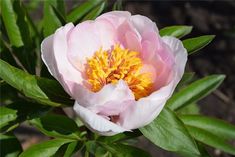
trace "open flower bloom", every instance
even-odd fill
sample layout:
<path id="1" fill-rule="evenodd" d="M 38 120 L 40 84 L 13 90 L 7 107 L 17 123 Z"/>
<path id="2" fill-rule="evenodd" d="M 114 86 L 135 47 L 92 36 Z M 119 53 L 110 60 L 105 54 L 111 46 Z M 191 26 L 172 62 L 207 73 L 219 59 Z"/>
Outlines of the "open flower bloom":
<path id="1" fill-rule="evenodd" d="M 158 29 L 155 23 L 145 16 L 137 15 L 131 16 L 130 12 L 122 11 L 114 11 L 103 14 L 93 21 L 86 21 L 75 26 L 71 23 L 67 24 L 63 27 L 59 28 L 54 34 L 46 38 L 42 43 L 41 48 L 43 60 L 50 72 L 61 84 L 69 95 L 75 100 L 74 109 L 85 125 L 93 131 L 103 135 L 112 135 L 145 126 L 157 117 L 167 101 L 172 94 L 176 86 L 182 77 L 187 59 L 187 53 L 180 40 L 173 37 L 160 37 Z"/>

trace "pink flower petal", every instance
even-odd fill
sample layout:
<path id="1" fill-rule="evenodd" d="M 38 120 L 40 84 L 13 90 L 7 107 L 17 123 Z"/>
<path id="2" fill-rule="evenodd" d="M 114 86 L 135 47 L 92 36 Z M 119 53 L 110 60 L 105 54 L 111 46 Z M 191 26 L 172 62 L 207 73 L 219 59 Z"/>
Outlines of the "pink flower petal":
<path id="1" fill-rule="evenodd" d="M 50 36 L 43 40 L 42 44 L 41 45 L 42 58 L 47 67 L 49 71 L 61 84 L 67 92 L 71 95 L 72 95 L 72 90 L 73 86 L 77 83 L 81 83 L 82 80 L 81 73 L 74 68 L 70 63 L 68 60 L 66 52 L 67 52 L 67 36 L 68 34 L 73 28 L 74 27 L 72 23 L 70 23 L 62 27 L 55 32 L 55 34 Z"/>
<path id="2" fill-rule="evenodd" d="M 107 50 L 111 48 L 111 47 L 115 42 L 115 31 L 112 25 L 106 20 L 97 20 L 95 21 L 89 21 L 83 22 L 77 25 L 72 31 L 69 36 L 68 43 L 68 55 L 69 59 L 71 62 L 77 69 L 82 71 L 84 68 L 84 64 L 86 61 L 86 59 L 91 57 L 98 50 L 102 47 L 102 49 Z"/>
<path id="3" fill-rule="evenodd" d="M 171 51 L 172 52 L 175 59 L 174 74 L 172 81 L 166 86 L 165 86 L 154 92 L 149 96 L 144 98 L 139 99 L 135 104 L 129 106 L 125 111 L 121 113 L 119 121 L 120 125 L 125 128 L 129 129 L 133 129 L 145 126 L 157 117 L 161 111 L 165 104 L 172 94 L 176 86 L 180 80 L 184 72 L 185 65 L 187 60 L 187 54 L 186 50 L 183 46 L 181 41 L 173 37 L 164 37 L 163 39 L 164 43 L 168 45 L 170 47 Z"/>
<path id="4" fill-rule="evenodd" d="M 109 136 L 110 136 L 126 131 L 130 131 L 127 129 L 123 128 L 120 126 L 106 119 L 101 116 L 100 116 L 86 108 L 82 106 L 76 101 L 74 105 L 74 109 L 79 117 L 80 117 L 83 122 L 87 127 L 93 131 L 102 135 Z"/>
<path id="5" fill-rule="evenodd" d="M 133 15 L 135 16 L 131 16 L 130 20 L 134 26 L 138 31 L 141 35 L 142 35 L 144 31 L 148 30 L 149 31 L 158 32 L 158 29 L 156 25 L 153 21 L 146 17 L 141 15 Z"/>

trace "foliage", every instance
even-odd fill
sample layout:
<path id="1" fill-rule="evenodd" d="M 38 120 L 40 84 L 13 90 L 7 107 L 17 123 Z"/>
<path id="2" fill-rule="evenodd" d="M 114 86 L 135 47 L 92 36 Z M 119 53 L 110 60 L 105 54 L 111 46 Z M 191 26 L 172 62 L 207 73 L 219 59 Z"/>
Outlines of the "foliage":
<path id="1" fill-rule="evenodd" d="M 51 34 L 59 27 L 69 22 L 77 23 L 87 20 L 94 19 L 105 10 L 112 8 L 115 10 L 122 10 L 122 4 L 120 0 L 116 1 L 112 7 L 106 0 L 89 0 L 76 6 L 69 12 L 66 10 L 65 1 L 61 0 L 23 2 L 18 0 L 1 0 L 1 15 L 0 52 L 1 56 L 0 63 L 0 87 L 2 91 L 0 99 L 0 124 L 1 132 L 0 136 L 1 156 L 40 157 L 63 156 L 68 157 L 79 151 L 82 155 L 105 156 L 109 157 L 114 156 L 122 157 L 149 156 L 151 155 L 143 150 L 132 145 L 131 140 L 142 135 L 148 139 L 154 144 L 162 149 L 176 153 L 182 156 L 193 157 L 198 157 L 209 156 L 204 146 L 205 145 L 219 149 L 230 154 L 235 155 L 235 148 L 228 142 L 235 139 L 235 126 L 220 120 L 199 115 L 196 103 L 204 97 L 211 93 L 221 84 L 225 77 L 224 75 L 212 75 L 193 81 L 194 73 L 186 72 L 176 91 L 167 103 L 165 107 L 158 117 L 148 125 L 132 132 L 123 133 L 110 137 L 103 137 L 92 133 L 82 125 L 82 123 L 55 112 L 55 109 L 61 109 L 73 105 L 73 102 L 57 81 L 52 78 L 42 63 L 40 56 L 40 44 L 43 39 Z M 14 135 L 14 129 L 19 126 L 23 122 L 28 123 L 47 136 L 52 137 L 53 139 L 34 145 L 23 152 L 20 143 Z M 187 39 L 183 39 L 183 43 L 189 55 L 193 54 L 208 44 L 213 40 L 214 35 L 204 35 L 199 37 Z M 160 36 L 173 36 L 179 38 L 183 38 L 192 31 L 192 26 L 184 26 L 171 26 L 160 29 Z M 30 14 L 36 9 L 39 3 L 43 3 L 43 17 L 37 21 L 33 21 Z M 197 110 L 193 112 L 189 110 Z"/>

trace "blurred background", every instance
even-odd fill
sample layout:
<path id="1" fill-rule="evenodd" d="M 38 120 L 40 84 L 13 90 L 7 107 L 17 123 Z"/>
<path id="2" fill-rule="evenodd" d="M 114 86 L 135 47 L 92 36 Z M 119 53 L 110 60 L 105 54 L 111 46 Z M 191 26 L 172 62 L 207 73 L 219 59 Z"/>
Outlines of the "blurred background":
<path id="1" fill-rule="evenodd" d="M 200 78 L 209 74 L 225 74 L 227 77 L 221 86 L 214 93 L 200 101 L 198 105 L 200 108 L 192 108 L 192 110 L 196 110 L 203 114 L 222 119 L 234 124 L 235 124 L 235 0 L 227 0 L 183 1 L 156 0 L 154 1 L 137 0 L 139 1 L 122 0 L 123 9 L 129 11 L 133 14 L 140 14 L 146 16 L 155 21 L 159 29 L 160 29 L 166 26 L 177 25 L 190 25 L 194 27 L 192 33 L 184 38 L 194 37 L 202 35 L 212 34 L 217 36 L 212 42 L 198 53 L 191 55 L 188 60 L 187 71 L 195 71 L 195 78 Z M 23 144 L 23 147 L 26 148 L 32 144 L 46 139 L 48 139 L 33 129 L 23 124 L 20 128 L 16 129 L 16 134 Z M 143 138 L 141 138 L 136 141 L 138 146 L 150 152 L 153 157 L 174 157 L 177 155 L 172 155 L 171 153 L 161 150 Z M 40 19 L 42 15 L 43 4 L 40 2 L 33 4 L 34 10 L 30 13 L 34 20 Z M 232 157 L 225 154 L 218 150 L 210 150 L 211 156 L 226 157 Z M 67 11 L 83 1 L 67 0 Z M 111 9 L 115 1 L 108 1 L 107 11 Z M 31 4 L 29 0 L 23 3 Z"/>

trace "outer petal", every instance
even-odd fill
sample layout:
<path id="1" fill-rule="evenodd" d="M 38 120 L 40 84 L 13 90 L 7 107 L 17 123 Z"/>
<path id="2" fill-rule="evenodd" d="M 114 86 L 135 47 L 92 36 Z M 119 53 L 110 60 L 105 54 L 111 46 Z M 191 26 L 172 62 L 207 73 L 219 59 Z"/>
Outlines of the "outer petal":
<path id="1" fill-rule="evenodd" d="M 146 17 L 141 15 L 133 15 L 135 16 L 131 16 L 130 20 L 135 28 L 137 29 L 140 34 L 144 34 L 142 33 L 147 30 L 147 31 L 151 31 L 158 32 L 158 29 L 156 25 L 153 21 Z"/>
<path id="2" fill-rule="evenodd" d="M 175 74 L 173 77 L 172 81 L 166 86 L 161 88 L 147 97 L 141 99 L 134 104 L 128 107 L 126 111 L 124 111 L 120 116 L 120 118 L 119 122 L 122 127 L 129 129 L 133 129 L 145 126 L 157 117 L 164 106 L 166 102 L 172 94 L 176 86 L 180 80 L 184 72 L 185 65 L 187 60 L 187 54 L 186 50 L 183 46 L 181 41 L 173 37 L 164 37 L 163 40 L 170 48 L 172 50 L 175 60 L 176 65 L 175 66 Z"/>
<path id="3" fill-rule="evenodd" d="M 70 63 L 68 60 L 67 55 L 67 38 L 68 34 L 73 28 L 74 27 L 72 23 L 70 23 L 60 28 L 55 32 L 55 34 L 50 36 L 43 40 L 43 41 L 41 45 L 42 58 L 47 67 L 49 71 L 61 84 L 67 92 L 71 95 L 72 95 L 72 90 L 77 83 L 81 83 L 82 80 L 81 73 L 74 68 Z"/>
<path id="4" fill-rule="evenodd" d="M 77 86 L 74 89 L 73 93 L 77 93 L 75 99 L 76 97 L 76 99 L 80 105 L 90 109 L 96 112 L 96 107 L 99 106 L 105 105 L 105 104 L 110 102 L 114 102 L 118 101 L 119 102 L 131 100 L 134 100 L 134 96 L 130 89 L 129 89 L 127 84 L 122 80 L 119 80 L 117 84 L 110 84 L 106 85 L 98 92 L 94 93 L 87 89 L 82 86 Z"/>
<path id="5" fill-rule="evenodd" d="M 102 117 L 80 105 L 78 104 L 80 103 L 75 102 L 74 109 L 75 110 L 77 114 L 88 128 L 95 132 L 100 134 L 103 135 L 109 136 L 117 134 L 126 131 L 130 131 L 126 129 L 125 129 L 118 125 Z"/>
<path id="6" fill-rule="evenodd" d="M 103 14 L 97 18 L 97 20 L 104 19 L 109 21 L 115 28 L 120 27 L 118 26 L 124 22 L 124 21 L 129 20 L 129 19 L 131 16 L 130 12 L 126 11 L 111 11 L 113 12 L 108 12 L 104 14 Z"/>
<path id="7" fill-rule="evenodd" d="M 102 49 L 107 50 L 105 49 L 110 49 L 111 47 L 115 42 L 115 30 L 111 23 L 108 20 L 102 19 L 98 20 L 92 21 L 86 21 L 79 24 L 73 29 L 69 36 L 68 43 L 68 56 L 71 63 L 79 70 L 83 70 L 83 65 L 86 61 L 86 59 L 90 57 L 98 50 L 102 47 Z"/>

